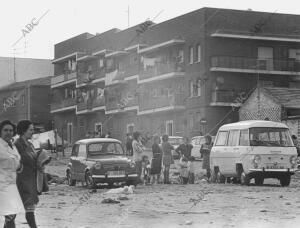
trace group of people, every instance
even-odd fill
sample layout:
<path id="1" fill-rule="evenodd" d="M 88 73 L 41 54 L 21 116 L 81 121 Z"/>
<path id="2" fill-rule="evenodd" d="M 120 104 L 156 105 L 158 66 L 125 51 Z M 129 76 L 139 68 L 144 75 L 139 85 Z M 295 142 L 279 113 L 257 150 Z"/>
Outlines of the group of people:
<path id="1" fill-rule="evenodd" d="M 34 132 L 34 127 L 31 121 L 27 120 L 22 120 L 15 126 L 10 120 L 5 120 L 0 123 L 0 216 L 5 216 L 4 228 L 15 228 L 15 219 L 17 214 L 25 211 L 25 217 L 30 228 L 36 228 L 35 214 L 34 214 L 36 206 L 39 201 L 38 195 L 42 193 L 37 190 L 40 189 L 39 172 L 43 172 L 44 166 L 43 168 L 44 163 L 40 162 L 42 157 L 45 162 L 45 156 L 42 151 L 36 151 L 31 142 L 30 141 Z M 13 143 L 13 138 L 17 133 L 19 136 Z"/>
<path id="2" fill-rule="evenodd" d="M 170 184 L 170 176 L 169 178 L 170 168 L 171 164 L 175 164 L 174 163 L 172 152 L 174 149 L 180 156 L 179 164 L 180 168 L 180 183 L 185 184 L 189 183 L 192 184 L 194 183 L 195 175 L 195 169 L 194 164 L 195 158 L 191 155 L 191 151 L 193 147 L 189 142 L 189 138 L 185 137 L 182 144 L 175 149 L 173 145 L 170 144 L 168 135 L 164 134 L 161 138 L 157 135 L 153 135 L 152 153 L 152 157 L 150 161 L 148 157 L 144 152 L 145 148 L 142 142 L 142 136 L 140 132 L 134 132 L 132 136 L 128 134 L 127 137 L 126 147 L 127 155 L 132 155 L 136 165 L 138 176 L 138 180 L 142 183 L 146 184 L 148 183 L 155 184 L 159 183 L 161 173 L 163 173 L 163 184 Z M 206 170 L 208 180 L 210 177 L 210 170 L 209 163 L 210 151 L 212 147 L 212 139 L 210 135 L 205 135 L 206 143 L 202 145 L 200 150 L 201 156 L 203 160 L 202 168 Z"/>

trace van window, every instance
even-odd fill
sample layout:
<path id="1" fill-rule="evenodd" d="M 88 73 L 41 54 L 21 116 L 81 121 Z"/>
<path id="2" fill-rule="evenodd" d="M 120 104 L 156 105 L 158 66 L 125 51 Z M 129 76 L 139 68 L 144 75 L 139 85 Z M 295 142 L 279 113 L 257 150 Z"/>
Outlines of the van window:
<path id="1" fill-rule="evenodd" d="M 239 130 L 232 130 L 229 132 L 228 143 L 227 145 L 230 146 L 236 146 L 238 145 L 239 137 Z"/>
<path id="2" fill-rule="evenodd" d="M 249 146 L 249 136 L 248 129 L 244 130 L 241 130 L 240 133 L 239 145 L 242 146 Z"/>
<path id="3" fill-rule="evenodd" d="M 226 145 L 228 132 L 226 131 L 220 131 L 218 134 L 216 142 L 216 144 L 214 145 L 219 146 L 224 146 Z"/>
<path id="4" fill-rule="evenodd" d="M 249 132 L 250 134 L 250 145 L 253 146 L 260 146 L 279 147 L 288 147 L 293 146 L 292 140 L 291 140 L 288 129 L 284 128 L 277 128 L 257 127 L 255 128 L 250 128 Z"/>

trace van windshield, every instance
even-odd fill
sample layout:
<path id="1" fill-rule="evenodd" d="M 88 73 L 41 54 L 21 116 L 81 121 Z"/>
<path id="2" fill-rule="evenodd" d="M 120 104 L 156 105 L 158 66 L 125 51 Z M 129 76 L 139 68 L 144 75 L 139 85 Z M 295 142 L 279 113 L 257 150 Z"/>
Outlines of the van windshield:
<path id="1" fill-rule="evenodd" d="M 260 127 L 256 127 L 254 128 L 250 128 L 249 132 L 250 140 L 250 146 L 260 146 L 279 147 L 289 147 L 293 146 L 293 145 L 288 129 L 284 128 L 280 128 Z"/>

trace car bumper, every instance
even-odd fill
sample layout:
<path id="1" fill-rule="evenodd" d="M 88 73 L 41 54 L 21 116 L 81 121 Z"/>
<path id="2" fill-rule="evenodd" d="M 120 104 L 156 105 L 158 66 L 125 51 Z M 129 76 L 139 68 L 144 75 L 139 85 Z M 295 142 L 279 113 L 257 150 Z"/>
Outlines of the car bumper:
<path id="1" fill-rule="evenodd" d="M 261 168 L 257 169 L 249 169 L 250 172 L 267 172 L 282 173 L 296 173 L 294 172 L 298 171 L 298 169 L 292 168 L 276 169 L 270 169 Z"/>
<path id="2" fill-rule="evenodd" d="M 127 174 L 125 175 L 117 175 L 113 176 L 103 175 L 92 175 L 92 179 L 93 178 L 95 182 L 100 183 L 102 182 L 103 183 L 114 181 L 114 182 L 118 182 L 133 181 L 138 179 L 138 174 Z"/>

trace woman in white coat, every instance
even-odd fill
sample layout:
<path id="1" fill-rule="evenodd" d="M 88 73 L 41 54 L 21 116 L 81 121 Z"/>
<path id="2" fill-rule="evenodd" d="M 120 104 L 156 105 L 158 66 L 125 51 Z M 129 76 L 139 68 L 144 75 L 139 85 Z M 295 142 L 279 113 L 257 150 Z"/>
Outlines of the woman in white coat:
<path id="1" fill-rule="evenodd" d="M 20 157 L 15 147 L 12 143 L 12 137 L 14 136 L 16 129 L 15 125 L 8 120 L 0 122 L 0 216 L 5 216 L 5 221 L 4 228 L 15 228 L 15 220 L 16 214 L 24 211 L 24 207 L 16 185 L 16 172 L 19 166 Z"/>

